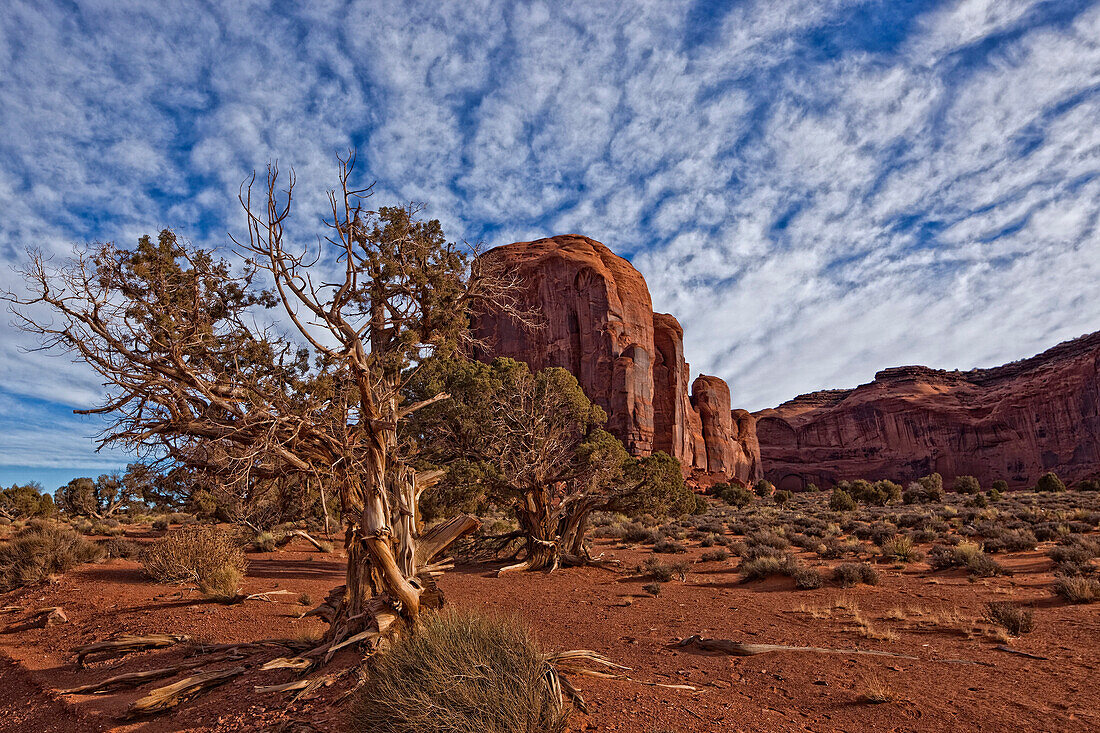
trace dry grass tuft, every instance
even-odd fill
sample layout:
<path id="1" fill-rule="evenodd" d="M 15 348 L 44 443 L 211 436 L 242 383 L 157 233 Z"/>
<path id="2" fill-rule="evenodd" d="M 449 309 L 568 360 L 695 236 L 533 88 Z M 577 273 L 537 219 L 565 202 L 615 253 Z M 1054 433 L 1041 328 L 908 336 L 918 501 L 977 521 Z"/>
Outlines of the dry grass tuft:
<path id="1" fill-rule="evenodd" d="M 411 733 L 425 731 L 446 731 L 450 733 L 559 733 L 565 730 L 567 716 L 556 688 L 552 689 L 553 674 L 545 658 L 527 632 L 515 624 L 451 611 L 427 617 L 414 631 L 371 660 L 368 679 L 353 702 L 347 730 L 365 733 Z"/>
<path id="2" fill-rule="evenodd" d="M 861 690 L 860 699 L 864 702 L 872 704 L 879 704 L 893 701 L 896 697 L 895 693 L 885 678 L 880 675 L 872 673 L 866 676 L 862 681 L 860 686 Z"/>

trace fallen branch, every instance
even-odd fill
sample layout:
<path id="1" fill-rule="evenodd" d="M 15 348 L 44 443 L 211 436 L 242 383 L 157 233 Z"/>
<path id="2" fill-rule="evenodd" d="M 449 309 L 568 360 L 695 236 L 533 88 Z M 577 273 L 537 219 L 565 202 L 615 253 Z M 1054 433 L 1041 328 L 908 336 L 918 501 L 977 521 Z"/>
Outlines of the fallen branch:
<path id="1" fill-rule="evenodd" d="M 10 625 L 3 629 L 3 633 L 15 633 L 26 630 L 45 627 L 59 624 L 68 623 L 69 620 L 61 607 L 50 607 L 34 611 L 31 616 L 23 621 Z"/>
<path id="2" fill-rule="evenodd" d="M 1005 645 L 997 645 L 994 649 L 1001 651 L 1021 656 L 1027 658 L 1036 660 L 1049 661 L 1048 657 L 1037 655 L 1012 648 Z"/>
<path id="3" fill-rule="evenodd" d="M 187 641 L 189 636 L 174 634 L 153 634 L 145 636 L 124 635 L 112 639 L 94 643 L 75 649 L 78 665 L 83 666 L 86 658 L 93 654 L 106 652 L 113 656 L 150 649 L 169 647 L 181 642 Z"/>
<path id="4" fill-rule="evenodd" d="M 280 590 L 276 590 L 256 593 L 243 597 L 242 601 L 255 600 L 260 600 L 270 602 L 275 602 L 268 596 L 279 595 L 288 595 L 293 593 L 289 590 L 282 589 Z"/>
<path id="5" fill-rule="evenodd" d="M 774 652 L 805 652 L 818 653 L 867 655 L 880 656 L 913 660 L 919 660 L 918 657 L 874 650 L 847 649 L 761 644 L 746 644 L 728 640 L 703 638 L 697 634 L 677 642 L 673 646 L 678 648 L 692 646 L 705 650 L 735 656 L 752 656 Z"/>
<path id="6" fill-rule="evenodd" d="M 192 699 L 203 692 L 223 684 L 245 672 L 246 668 L 242 666 L 224 670 L 214 671 L 192 676 L 168 686 L 155 689 L 146 696 L 132 703 L 128 709 L 126 717 L 131 718 L 161 713 L 171 709 L 188 700 Z"/>
<path id="7" fill-rule="evenodd" d="M 288 536 L 295 536 L 302 537 L 315 547 L 319 551 L 325 553 L 332 551 L 332 545 L 327 546 L 327 547 L 304 531 L 305 530 L 294 530 L 288 533 Z"/>
<path id="8" fill-rule="evenodd" d="M 60 694 L 101 694 L 120 687 L 134 687 L 139 686 L 147 682 L 172 676 L 182 671 L 189 670 L 202 666 L 232 659 L 241 659 L 243 655 L 224 654 L 216 657 L 205 658 L 201 660 L 180 664 L 169 667 L 117 675 L 95 683 L 91 683 L 74 688 L 60 691 Z"/>

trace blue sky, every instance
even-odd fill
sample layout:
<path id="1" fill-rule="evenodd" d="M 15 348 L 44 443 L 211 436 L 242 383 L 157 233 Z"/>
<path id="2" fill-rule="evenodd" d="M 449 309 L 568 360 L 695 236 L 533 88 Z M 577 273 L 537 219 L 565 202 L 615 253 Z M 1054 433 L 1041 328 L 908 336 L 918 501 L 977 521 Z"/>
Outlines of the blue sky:
<path id="1" fill-rule="evenodd" d="M 567 232 L 587 233 L 627 257 L 647 276 L 656 308 L 679 317 L 692 370 L 727 378 L 735 405 L 758 410 L 815 389 L 865 383 L 882 367 L 912 363 L 961 369 L 1004 363 L 1100 327 L 1100 234 L 1100 3 L 1079 1 L 859 2 L 855 1 L 454 3 L 281 3 L 9 2 L 0 21 L 0 287 L 21 287 L 12 270 L 32 245 L 61 257 L 75 242 L 126 241 L 167 226 L 202 244 L 219 245 L 242 224 L 234 200 L 243 177 L 276 157 L 299 176 L 299 221 L 312 226 L 334 181 L 334 153 L 355 145 L 380 203 L 421 200 L 453 238 L 497 244 Z M 4 319 L 0 357 L 0 484 L 41 475 L 50 488 L 68 474 L 92 474 L 125 462 L 125 455 L 92 452 L 97 423 L 70 412 L 95 403 L 100 389 L 94 375 L 64 359 L 19 350 L 32 343 Z"/>

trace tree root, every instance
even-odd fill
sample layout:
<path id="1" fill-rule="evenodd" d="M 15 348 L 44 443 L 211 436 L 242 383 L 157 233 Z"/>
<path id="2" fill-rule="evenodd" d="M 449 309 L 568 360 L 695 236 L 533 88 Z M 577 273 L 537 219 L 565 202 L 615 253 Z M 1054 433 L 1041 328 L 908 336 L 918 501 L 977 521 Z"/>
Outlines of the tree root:
<path id="1" fill-rule="evenodd" d="M 169 647 L 181 642 L 188 641 L 188 636 L 175 634 L 154 634 L 145 636 L 122 635 L 115 638 L 86 645 L 75 650 L 77 657 L 77 664 L 83 666 L 87 657 L 93 654 L 105 653 L 109 656 L 117 656 L 128 653 L 150 649 Z"/>
<path id="2" fill-rule="evenodd" d="M 126 717 L 133 718 L 161 713 L 171 709 L 183 702 L 192 699 L 201 693 L 223 684 L 245 672 L 247 668 L 241 666 L 233 668 L 205 673 L 189 677 L 170 685 L 152 690 L 149 694 L 131 704 L 128 709 Z"/>

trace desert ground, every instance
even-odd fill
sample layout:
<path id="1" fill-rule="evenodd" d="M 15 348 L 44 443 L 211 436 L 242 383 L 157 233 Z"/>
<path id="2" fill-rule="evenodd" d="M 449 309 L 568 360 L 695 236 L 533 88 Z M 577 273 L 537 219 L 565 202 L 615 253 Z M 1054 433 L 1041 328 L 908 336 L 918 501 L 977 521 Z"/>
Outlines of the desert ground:
<path id="1" fill-rule="evenodd" d="M 1100 604 L 1070 603 L 1055 593 L 1052 551 L 1075 544 L 1095 548 L 1100 493 L 1014 494 L 984 508 L 973 507 L 973 498 L 949 494 L 942 504 L 869 507 L 839 514 L 828 509 L 828 492 L 797 494 L 783 506 L 762 498 L 741 509 L 710 498 L 708 513 L 650 527 L 605 514 L 595 522 L 593 552 L 621 562 L 619 569 L 573 568 L 495 576 L 503 561 L 461 562 L 439 582 L 449 606 L 513 618 L 529 626 L 544 650 L 591 649 L 628 668 L 625 680 L 573 676 L 588 711 L 574 710 L 569 729 L 653 733 L 661 731 L 1090 731 L 1100 726 L 1097 655 L 1100 638 Z M 345 579 L 342 552 L 322 553 L 299 537 L 274 552 L 251 551 L 242 593 L 283 592 L 229 604 L 206 600 L 192 587 L 152 582 L 136 559 L 109 558 L 0 596 L 5 630 L 0 636 L 0 731 L 341 731 L 359 657 L 343 649 L 322 672 L 339 672 L 327 687 L 287 693 L 255 690 L 300 679 L 294 669 L 259 670 L 265 661 L 288 654 L 286 647 L 255 642 L 318 640 L 325 624 L 302 613 Z M 241 675 L 160 716 L 126 720 L 127 706 L 153 689 L 197 672 L 245 667 Z M 930 567 L 934 547 L 974 541 L 997 551 L 1005 543 L 1001 530 L 1034 546 L 988 553 L 998 568 L 992 572 Z M 119 634 L 181 634 L 188 638 L 170 647 L 117 656 L 92 655 L 80 666 L 74 650 Z M 755 549 L 769 546 L 821 579 L 820 587 L 800 590 L 782 570 L 751 581 L 738 568 Z M 71 688 L 123 674 L 188 663 L 193 669 L 132 688 L 100 694 L 65 694 Z M 746 644 L 816 647 L 833 651 L 775 651 L 749 656 L 733 656 L 677 643 L 694 635 Z M 1031 631 L 1009 630 L 990 618 L 989 603 L 1003 603 L 1030 613 Z M 901 534 L 918 538 L 907 562 L 889 557 L 875 541 Z M 165 533 L 144 525 L 122 525 L 114 534 L 141 546 Z M 868 563 L 874 585 L 837 579 L 835 567 Z M 61 607 L 68 621 L 39 628 L 23 628 L 39 609 Z"/>

